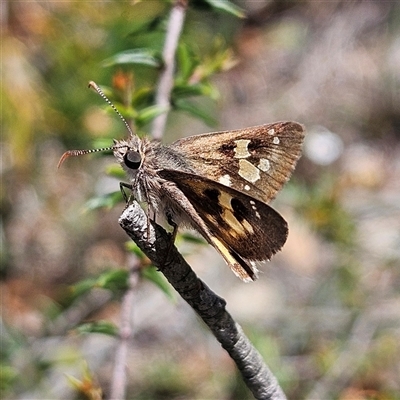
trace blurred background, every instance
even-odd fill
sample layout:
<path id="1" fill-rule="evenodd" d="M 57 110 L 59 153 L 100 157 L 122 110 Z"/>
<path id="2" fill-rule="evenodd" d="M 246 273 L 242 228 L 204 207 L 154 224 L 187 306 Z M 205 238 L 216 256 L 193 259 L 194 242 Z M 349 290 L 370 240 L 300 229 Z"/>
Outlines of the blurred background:
<path id="1" fill-rule="evenodd" d="M 400 6 L 398 2 L 364 1 L 238 1 L 248 18 L 238 18 L 228 12 L 218 12 L 200 0 L 192 2 L 185 21 L 179 67 L 189 60 L 196 60 L 196 68 L 181 82 L 194 82 L 200 74 L 203 85 L 197 96 L 187 96 L 170 115 L 164 142 L 203 132 L 238 128 L 282 120 L 302 122 L 308 131 L 303 155 L 292 178 L 273 204 L 289 223 L 289 239 L 282 251 L 264 266 L 259 281 L 247 285 L 238 280 L 211 247 L 178 238 L 180 249 L 202 280 L 227 301 L 228 310 L 243 327 L 291 399 L 400 399 Z M 64 150 L 99 147 L 127 134 L 117 115 L 105 111 L 105 102 L 86 86 L 90 79 L 109 89 L 116 104 L 122 103 L 115 94 L 119 76 L 127 77 L 142 106 L 150 104 L 158 70 L 149 62 L 124 63 L 116 56 L 127 50 L 147 48 L 159 52 L 162 48 L 170 5 L 166 1 L 124 2 L 23 2 L 5 1 L 0 4 L 2 41 L 1 134 L 1 387 L 2 399 L 63 399 L 80 398 L 68 376 L 82 380 L 87 368 L 107 398 L 112 374 L 116 339 L 110 334 L 80 332 L 79 325 L 101 321 L 119 324 L 121 294 L 97 286 L 77 296 L 76 286 L 103 273 L 128 267 L 127 238 L 117 222 L 124 203 L 109 207 L 93 207 L 93 199 L 103 199 L 119 189 L 119 180 L 107 173 L 114 158 L 89 156 L 70 159 L 57 171 L 57 163 Z M 128 397 L 132 399 L 251 399 L 231 360 L 183 300 L 143 278 L 135 289 L 132 323 L 135 336 L 130 345 L 127 369 L 129 377 Z M 149 131 L 149 125 L 144 117 L 141 132 Z"/>

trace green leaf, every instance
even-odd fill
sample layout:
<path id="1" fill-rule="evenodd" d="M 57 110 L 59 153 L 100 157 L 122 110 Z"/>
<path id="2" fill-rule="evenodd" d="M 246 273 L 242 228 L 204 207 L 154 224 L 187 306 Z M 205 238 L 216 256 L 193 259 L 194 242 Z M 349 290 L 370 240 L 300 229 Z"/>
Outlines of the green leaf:
<path id="1" fill-rule="evenodd" d="M 20 371 L 16 367 L 6 364 L 5 360 L 0 362 L 1 380 L 1 392 L 3 395 L 7 392 L 5 391 L 10 391 L 12 390 L 15 383 L 20 375 Z M 3 343 L 2 342 L 2 347 L 3 347 L 2 351 L 4 351 Z"/>
<path id="2" fill-rule="evenodd" d="M 107 321 L 95 321 L 97 322 L 92 322 L 83 324 L 76 328 L 77 332 L 82 334 L 87 333 L 100 333 L 112 336 L 117 336 L 118 332 L 118 328 L 112 323 Z"/>
<path id="3" fill-rule="evenodd" d="M 117 192 L 112 192 L 107 194 L 95 197 L 92 198 L 88 200 L 84 206 L 84 211 L 92 211 L 101 208 L 105 208 L 110 209 L 114 207 L 114 206 L 124 200 L 121 191 L 115 191 Z"/>
<path id="4" fill-rule="evenodd" d="M 98 278 L 96 282 L 96 287 L 98 287 L 110 290 L 114 292 L 118 290 L 124 290 L 128 288 L 128 271 L 124 269 L 113 270 L 107 271 L 101 274 Z"/>
<path id="5" fill-rule="evenodd" d="M 90 400 L 98 400 L 103 398 L 102 394 L 102 390 L 90 370 L 86 362 L 84 362 L 84 366 L 83 375 L 80 379 L 74 377 L 68 374 L 65 374 L 68 381 L 75 391 L 77 391 L 78 396 L 72 396 L 75 398 L 80 398 Z"/>
<path id="6" fill-rule="evenodd" d="M 235 16 L 239 18 L 243 18 L 245 17 L 245 13 L 243 9 L 234 4 L 227 0 L 203 0 L 206 2 L 214 8 L 228 13 Z"/>
<path id="7" fill-rule="evenodd" d="M 140 260 L 144 260 L 146 256 L 145 255 L 140 249 L 133 241 L 130 241 L 125 243 L 125 248 L 131 253 L 135 254 Z"/>
<path id="8" fill-rule="evenodd" d="M 154 118 L 168 110 L 168 107 L 161 107 L 156 105 L 152 105 L 152 106 L 147 107 L 142 110 L 138 113 L 138 115 L 135 120 L 136 124 L 140 127 L 148 123 L 154 119 Z"/>
<path id="9" fill-rule="evenodd" d="M 89 278 L 81 281 L 70 287 L 71 293 L 72 298 L 76 298 L 95 288 L 100 288 L 112 291 L 114 293 L 120 290 L 125 290 L 128 286 L 128 271 L 124 269 L 114 269 L 103 272 L 97 277 L 93 278 Z"/>
<path id="10" fill-rule="evenodd" d="M 77 298 L 81 296 L 89 291 L 94 287 L 96 283 L 96 279 L 94 278 L 89 278 L 79 282 L 74 285 L 70 286 L 70 294 L 72 298 L 73 299 Z"/>
<path id="11" fill-rule="evenodd" d="M 148 266 L 150 267 L 142 268 L 141 273 L 142 277 L 149 281 L 153 283 L 163 291 L 171 300 L 175 300 L 175 292 L 172 291 L 170 285 L 164 276 L 159 272 L 155 266 Z"/>
<path id="12" fill-rule="evenodd" d="M 145 106 L 152 104 L 154 95 L 154 88 L 150 87 L 141 87 L 143 88 L 139 88 L 133 93 L 132 100 L 132 105 L 137 108 Z"/>
<path id="13" fill-rule="evenodd" d="M 173 98 L 178 98 L 194 96 L 206 96 L 214 100 L 217 100 L 219 96 L 219 92 L 215 89 L 213 85 L 209 83 L 198 83 L 196 84 L 179 84 L 174 86 L 173 93 Z"/>
<path id="14" fill-rule="evenodd" d="M 198 63 L 194 63 L 195 57 L 190 51 L 189 47 L 185 43 L 181 43 L 178 48 L 177 53 L 178 74 L 180 79 L 185 82 L 189 79 L 197 64 Z"/>
<path id="15" fill-rule="evenodd" d="M 162 66 L 160 59 L 156 56 L 156 52 L 145 48 L 139 49 L 133 49 L 125 51 L 118 53 L 111 57 L 103 61 L 102 64 L 104 67 L 108 67 L 123 64 L 136 64 L 149 66 L 153 67 L 158 68 Z"/>
<path id="16" fill-rule="evenodd" d="M 100 148 L 107 148 L 113 146 L 112 140 L 109 138 L 98 138 L 94 140 L 93 139 L 92 145 L 91 147 L 95 149 Z M 112 154 L 112 150 L 107 150 L 107 151 L 96 153 L 98 155 L 107 155 Z"/>
<path id="17" fill-rule="evenodd" d="M 204 239 L 189 232 L 184 232 L 179 234 L 178 238 L 190 243 L 198 244 L 202 244 L 202 245 L 206 244 L 204 240 Z"/>
<path id="18" fill-rule="evenodd" d="M 120 103 L 116 103 L 114 104 L 123 117 L 128 120 L 136 118 L 138 113 L 137 110 L 130 106 L 126 106 Z M 110 113 L 114 113 L 112 114 L 115 115 L 115 111 L 110 107 L 107 106 L 106 110 Z"/>
<path id="19" fill-rule="evenodd" d="M 200 108 L 198 105 L 183 99 L 179 99 L 174 102 L 174 104 L 175 108 L 179 110 L 185 111 L 200 119 L 207 124 L 207 125 L 212 127 L 217 125 L 217 120 L 209 114 L 209 112 Z"/>
<path id="20" fill-rule="evenodd" d="M 122 168 L 119 164 L 115 163 L 108 165 L 105 169 L 107 175 L 114 177 L 118 179 L 125 179 L 126 177 L 125 171 Z"/>

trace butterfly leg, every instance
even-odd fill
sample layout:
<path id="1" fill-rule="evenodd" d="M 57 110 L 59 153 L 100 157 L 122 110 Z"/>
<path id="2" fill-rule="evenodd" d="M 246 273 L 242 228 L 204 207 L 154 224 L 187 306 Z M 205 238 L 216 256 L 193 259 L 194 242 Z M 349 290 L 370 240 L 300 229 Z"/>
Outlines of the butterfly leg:
<path id="1" fill-rule="evenodd" d="M 127 206 L 128 206 L 133 196 L 132 194 L 133 186 L 124 182 L 120 182 L 120 190 Z M 124 188 L 128 189 L 131 192 L 129 196 L 127 194 L 124 189 Z"/>
<path id="2" fill-rule="evenodd" d="M 127 208 L 133 199 L 134 198 L 133 193 L 133 185 L 124 182 L 120 182 L 120 190 L 124 199 L 126 204 L 125 208 Z M 151 212 L 150 205 L 147 210 L 147 237 L 149 240 L 150 234 L 150 226 L 151 218 L 150 214 Z M 129 197 L 124 189 L 124 188 L 128 189 L 131 193 L 130 192 Z M 155 222 L 155 212 L 153 212 L 153 219 Z"/>
<path id="3" fill-rule="evenodd" d="M 168 211 L 166 213 L 166 218 L 169 225 L 173 227 L 173 230 L 170 235 L 170 242 L 167 253 L 166 260 L 170 259 L 169 258 L 170 253 L 174 245 L 178 229 L 178 225 L 173 219 L 172 213 Z"/>
<path id="4" fill-rule="evenodd" d="M 166 215 L 167 221 L 169 225 L 173 227 L 173 230 L 171 234 L 171 242 L 174 243 L 175 241 L 178 229 L 178 225 L 173 219 L 172 213 L 171 212 L 167 212 Z"/>
<path id="5" fill-rule="evenodd" d="M 150 240 L 150 226 L 151 222 L 156 223 L 156 213 L 152 208 L 150 204 L 148 204 L 146 215 L 147 217 L 147 239 Z M 152 217 L 151 215 L 152 212 Z"/>

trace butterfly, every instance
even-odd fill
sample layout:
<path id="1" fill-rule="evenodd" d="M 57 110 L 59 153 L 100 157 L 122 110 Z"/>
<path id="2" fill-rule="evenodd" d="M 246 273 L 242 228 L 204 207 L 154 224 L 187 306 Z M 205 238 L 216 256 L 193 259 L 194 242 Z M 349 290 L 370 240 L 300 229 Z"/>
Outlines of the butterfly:
<path id="1" fill-rule="evenodd" d="M 286 243 L 289 228 L 283 217 L 268 204 L 290 177 L 300 157 L 305 131 L 301 124 L 294 122 L 279 122 L 241 129 L 195 135 L 178 140 L 169 145 L 164 145 L 160 142 L 138 137 L 96 84 L 92 81 L 89 86 L 93 87 L 120 115 L 128 129 L 129 135 L 126 139 L 114 140 L 114 145 L 108 148 L 87 150 L 71 150 L 64 153 L 60 160 L 59 165 L 68 157 L 112 149 L 115 157 L 126 173 L 129 183 L 121 183 L 121 191 L 124 187 L 131 189 L 133 198 L 148 205 L 147 209 L 148 215 L 163 215 L 174 228 L 174 233 L 181 226 L 195 229 L 219 252 L 233 272 L 245 282 L 255 280 L 258 274 L 257 263 L 270 259 Z"/>

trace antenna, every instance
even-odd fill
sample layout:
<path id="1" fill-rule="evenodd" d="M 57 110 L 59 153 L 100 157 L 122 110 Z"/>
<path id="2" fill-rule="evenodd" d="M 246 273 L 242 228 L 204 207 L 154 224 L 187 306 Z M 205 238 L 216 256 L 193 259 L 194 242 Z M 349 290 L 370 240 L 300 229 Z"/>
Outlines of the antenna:
<path id="1" fill-rule="evenodd" d="M 77 156 L 84 155 L 86 154 L 99 152 L 113 150 L 117 147 L 113 146 L 112 147 L 100 148 L 96 149 L 76 150 L 70 150 L 65 152 L 61 157 L 58 163 L 57 168 L 60 168 L 63 163 L 67 157 L 72 156 Z"/>
<path id="2" fill-rule="evenodd" d="M 123 122 L 128 130 L 131 136 L 134 136 L 133 132 L 131 128 L 126 120 L 114 105 L 108 98 L 100 88 L 94 81 L 90 81 L 88 85 L 88 87 L 93 89 L 106 101 L 117 114 Z"/>
<path id="3" fill-rule="evenodd" d="M 57 167 L 58 169 L 62 165 L 66 158 L 73 156 L 78 156 L 93 153 L 105 151 L 113 150 L 119 147 L 126 147 L 124 146 L 114 146 L 110 147 L 96 149 L 78 150 L 70 150 L 65 152 L 61 157 L 58 163 Z M 94 89 L 111 107 L 118 115 L 125 125 L 131 137 L 135 136 L 131 128 L 126 120 L 114 105 L 108 98 L 100 88 L 94 81 L 90 81 L 87 87 Z"/>

